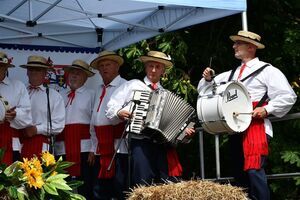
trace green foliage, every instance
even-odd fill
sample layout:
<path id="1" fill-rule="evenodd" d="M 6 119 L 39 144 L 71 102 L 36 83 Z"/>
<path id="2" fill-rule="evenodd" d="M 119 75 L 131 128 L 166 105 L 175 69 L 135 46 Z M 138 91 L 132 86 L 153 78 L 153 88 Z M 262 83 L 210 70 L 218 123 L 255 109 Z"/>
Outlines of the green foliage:
<path id="1" fill-rule="evenodd" d="M 29 160 L 25 158 L 23 162 L 17 161 L 7 167 L 0 167 L 0 199 L 19 200 L 41 200 L 45 199 L 62 200 L 82 200 L 86 199 L 82 196 L 74 193 L 71 191 L 83 183 L 76 182 L 68 182 L 65 180 L 69 175 L 64 173 L 64 169 L 72 165 L 72 163 L 63 161 L 61 157 L 56 162 L 53 155 L 47 152 L 43 152 L 40 158 L 35 157 Z"/>
<path id="2" fill-rule="evenodd" d="M 130 63 L 131 67 L 130 72 L 126 71 L 127 74 L 125 75 L 128 79 L 137 78 L 142 79 L 144 75 L 144 65 L 137 59 L 142 55 L 146 55 L 148 51 L 153 50 L 158 50 L 163 52 L 169 55 L 171 55 L 173 63 L 175 64 L 174 67 L 167 71 L 161 80 L 162 85 L 167 89 L 181 96 L 186 100 L 192 103 L 195 102 L 197 91 L 195 87 L 191 83 L 189 75 L 187 63 L 185 57 L 186 52 L 187 54 L 187 45 L 181 38 L 180 34 L 176 33 L 167 33 L 148 40 L 144 40 L 136 44 L 130 45 L 129 47 L 125 48 L 119 50 L 120 55 L 124 57 L 126 63 Z"/>

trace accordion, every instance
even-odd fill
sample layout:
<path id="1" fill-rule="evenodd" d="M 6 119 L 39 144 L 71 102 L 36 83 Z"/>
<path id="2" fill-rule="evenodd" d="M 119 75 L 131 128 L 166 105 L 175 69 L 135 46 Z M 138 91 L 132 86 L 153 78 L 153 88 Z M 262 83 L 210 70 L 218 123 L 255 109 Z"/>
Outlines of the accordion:
<path id="1" fill-rule="evenodd" d="M 190 141 L 185 137 L 185 133 L 182 131 L 187 127 L 191 127 L 194 123 L 189 121 L 194 113 L 195 113 L 195 109 L 179 96 L 169 91 L 164 89 L 153 91 L 146 91 L 134 90 L 133 101 L 137 104 L 131 106 L 130 111 L 134 114 L 127 128 L 127 131 L 136 134 L 141 135 L 145 137 L 151 138 L 160 143 L 170 142 L 171 143 L 176 144 L 179 142 L 185 143 Z"/>

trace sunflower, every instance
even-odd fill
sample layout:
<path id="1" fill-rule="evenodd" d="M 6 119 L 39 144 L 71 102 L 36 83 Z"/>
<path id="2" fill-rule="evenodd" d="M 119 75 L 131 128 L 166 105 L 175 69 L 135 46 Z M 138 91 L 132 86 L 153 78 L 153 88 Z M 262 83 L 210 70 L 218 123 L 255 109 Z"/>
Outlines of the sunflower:
<path id="1" fill-rule="evenodd" d="M 54 156 L 47 151 L 46 151 L 42 153 L 42 158 L 41 156 L 43 163 L 44 161 L 45 166 L 47 166 L 47 167 L 51 165 L 55 165 L 56 163 Z"/>
<path id="2" fill-rule="evenodd" d="M 37 170 L 34 168 L 31 169 L 26 171 L 25 170 L 24 177 L 26 178 L 28 185 L 29 183 L 30 188 L 33 187 L 36 189 L 39 188 L 43 188 L 41 187 L 45 184 L 44 183 L 42 176 L 42 172 Z"/>

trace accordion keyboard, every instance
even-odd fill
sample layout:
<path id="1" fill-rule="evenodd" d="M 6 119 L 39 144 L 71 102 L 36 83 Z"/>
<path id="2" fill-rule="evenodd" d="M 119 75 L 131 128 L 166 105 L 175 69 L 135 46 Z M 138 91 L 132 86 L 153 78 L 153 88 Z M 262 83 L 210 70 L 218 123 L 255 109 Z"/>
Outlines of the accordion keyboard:
<path id="1" fill-rule="evenodd" d="M 136 90 L 134 93 L 133 100 L 138 100 L 136 101 L 140 102 L 135 105 L 136 107 L 134 111 L 133 112 L 133 117 L 130 124 L 127 128 L 126 131 L 132 132 L 137 134 L 141 134 L 141 130 L 142 130 L 144 126 L 144 122 L 146 117 L 148 108 L 149 106 L 150 96 L 151 92 L 146 91 L 142 91 Z M 131 112 L 133 108 L 133 104 L 132 107 L 130 109 Z"/>

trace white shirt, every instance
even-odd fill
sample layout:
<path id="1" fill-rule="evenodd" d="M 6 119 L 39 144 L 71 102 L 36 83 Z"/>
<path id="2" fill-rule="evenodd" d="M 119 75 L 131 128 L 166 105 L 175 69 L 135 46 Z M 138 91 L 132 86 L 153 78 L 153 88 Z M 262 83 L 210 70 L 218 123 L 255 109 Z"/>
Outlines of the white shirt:
<path id="1" fill-rule="evenodd" d="M 118 75 L 107 87 L 106 85 L 106 92 L 104 97 L 101 103 L 100 108 L 99 106 L 100 98 L 100 97 L 102 93 L 103 87 L 105 87 L 104 82 L 100 85 L 95 98 L 95 102 L 91 121 L 91 131 L 92 147 L 91 151 L 95 153 L 96 155 L 96 151 L 98 143 L 98 142 L 95 131 L 94 126 L 115 125 L 118 124 L 123 121 L 117 118 L 113 119 L 111 119 L 107 118 L 105 114 L 107 109 L 107 104 L 111 97 L 113 93 L 120 85 L 124 84 L 127 80 L 126 80 L 122 78 Z M 126 145 L 124 141 L 122 141 L 121 145 L 117 152 L 120 153 L 126 153 L 127 149 Z M 119 142 L 119 138 L 114 141 L 115 147 Z M 98 112 L 98 107 L 99 107 L 99 111 Z"/>
<path id="2" fill-rule="evenodd" d="M 87 88 L 86 86 L 83 86 L 75 90 L 75 96 L 72 102 L 72 104 L 68 103 L 69 100 L 68 95 L 70 93 L 70 89 L 62 94 L 64 101 L 66 112 L 65 123 L 66 125 L 75 124 L 85 124 L 89 125 L 91 120 L 93 108 L 94 107 L 95 91 L 92 90 Z M 56 152 L 54 152 L 58 155 L 64 155 L 65 153 L 65 146 L 64 141 L 57 141 L 55 144 L 55 148 Z M 91 149 L 91 140 L 89 139 L 82 139 L 81 142 L 81 152 L 89 152 Z"/>
<path id="3" fill-rule="evenodd" d="M 145 77 L 143 82 L 137 79 L 132 80 L 127 82 L 119 87 L 113 94 L 110 100 L 107 105 L 107 109 L 106 116 L 110 119 L 118 119 L 118 117 L 117 113 L 121 110 L 125 110 L 129 111 L 132 103 L 133 103 L 132 100 L 134 95 L 134 91 L 137 90 L 147 91 L 151 92 L 153 90 L 148 86 L 151 85 L 151 81 L 146 77 Z M 162 89 L 163 88 L 160 83 L 157 83 L 157 88 Z M 135 138 L 140 139 L 144 138 L 145 137 L 135 136 Z"/>
<path id="4" fill-rule="evenodd" d="M 268 114 L 272 114 L 277 117 L 281 117 L 288 113 L 291 108 L 296 101 L 297 97 L 283 73 L 278 69 L 270 65 L 269 65 L 258 74 L 251 77 L 244 81 L 243 84 L 247 89 L 253 103 L 260 100 L 267 90 L 268 98 L 269 98 L 268 105 L 264 106 Z M 261 67 L 267 63 L 260 61 L 257 57 L 246 63 L 246 67 L 243 72 L 241 78 L 242 79 L 248 75 Z M 227 81 L 230 75 L 231 71 L 227 71 L 218 75 L 213 79 L 217 83 Z M 266 133 L 272 137 L 273 136 L 273 132 L 271 123 L 269 119 L 265 119 L 265 127 Z M 203 77 L 198 84 L 198 93 L 206 86 L 212 84 L 212 82 L 207 82 Z M 232 80 L 236 80 L 240 71 L 241 65 L 235 72 Z"/>
<path id="5" fill-rule="evenodd" d="M 11 122 L 10 120 L 10 125 L 12 128 L 19 129 L 25 128 L 31 125 L 32 123 L 31 110 L 31 106 L 28 94 L 25 85 L 20 81 L 16 80 L 12 80 L 7 77 L 5 77 L 0 85 L 0 95 L 4 97 L 6 101 L 8 101 L 10 108 L 15 107 L 16 107 L 15 112 L 16 110 L 16 116 Z M 20 149 L 20 142 L 18 138 L 13 138 L 13 150 L 15 151 L 19 151 Z"/>
<path id="6" fill-rule="evenodd" d="M 31 104 L 32 115 L 33 123 L 37 128 L 37 133 L 47 136 L 50 131 L 50 126 L 48 122 L 47 109 L 47 96 L 46 89 L 43 85 L 39 85 L 39 90 L 28 90 L 30 98 Z M 51 117 L 52 127 L 52 133 L 55 135 L 59 134 L 64 129 L 65 123 L 65 111 L 64 102 L 62 96 L 58 92 L 51 88 L 49 88 L 49 97 Z M 46 151 L 49 150 L 49 145 L 43 143 L 43 147 L 42 151 Z"/>

